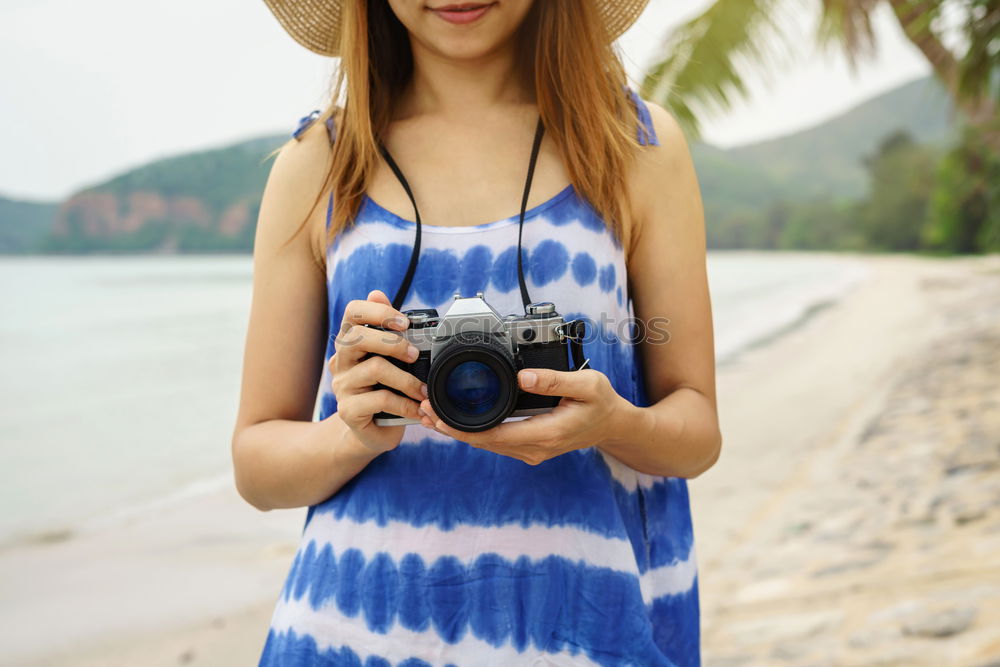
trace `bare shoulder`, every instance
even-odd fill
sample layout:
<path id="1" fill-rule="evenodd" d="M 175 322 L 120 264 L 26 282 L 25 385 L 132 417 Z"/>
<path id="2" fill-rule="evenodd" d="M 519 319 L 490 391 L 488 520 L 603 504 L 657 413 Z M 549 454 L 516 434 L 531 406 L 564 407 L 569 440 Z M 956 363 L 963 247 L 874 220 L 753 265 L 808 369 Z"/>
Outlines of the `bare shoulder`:
<path id="1" fill-rule="evenodd" d="M 672 113 L 656 102 L 644 99 L 659 144 L 641 146 L 636 161 L 632 184 L 638 236 L 642 236 L 644 229 L 651 225 L 683 225 L 702 224 L 700 192 L 688 142 L 681 126 Z M 683 211 L 686 215 L 677 215 Z"/>
<path id="2" fill-rule="evenodd" d="M 666 175 L 676 175 L 676 172 L 687 170 L 691 165 L 690 150 L 683 129 L 672 113 L 656 102 L 644 99 L 659 145 L 646 145 L 640 152 L 640 162 L 644 168 L 639 171 L 651 177 L 646 180 L 662 185 L 662 177 Z"/>
<path id="3" fill-rule="evenodd" d="M 332 147 L 325 123 L 316 119 L 295 138 L 289 139 L 279 150 L 272 165 L 262 199 L 257 243 L 264 243 L 264 250 L 273 246 L 274 251 L 286 239 L 292 236 L 307 219 L 306 227 L 291 245 L 297 245 L 306 242 L 314 258 L 322 264 L 324 258 L 326 211 L 326 200 L 329 190 L 323 187 L 332 154 Z"/>
<path id="4" fill-rule="evenodd" d="M 674 149 L 681 148 L 687 151 L 687 143 L 682 128 L 672 113 L 656 102 L 643 98 L 642 100 L 648 108 L 652 122 L 661 146 Z"/>

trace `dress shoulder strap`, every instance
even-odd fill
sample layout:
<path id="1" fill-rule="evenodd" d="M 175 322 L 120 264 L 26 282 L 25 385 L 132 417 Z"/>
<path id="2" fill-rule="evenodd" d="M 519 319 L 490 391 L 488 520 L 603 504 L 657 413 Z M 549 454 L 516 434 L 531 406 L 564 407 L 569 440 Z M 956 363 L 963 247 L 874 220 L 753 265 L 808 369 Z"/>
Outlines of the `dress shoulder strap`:
<path id="1" fill-rule="evenodd" d="M 300 140 L 302 133 L 320 116 L 321 112 L 319 109 L 314 109 L 308 114 L 300 118 L 297 126 L 291 135 L 295 140 Z M 336 125 L 332 116 L 325 121 L 327 128 L 329 137 L 331 144 L 335 142 L 336 136 Z"/>
<path id="2" fill-rule="evenodd" d="M 659 145 L 659 143 L 648 108 L 646 104 L 632 87 L 627 86 L 627 91 L 636 109 L 639 123 L 637 129 L 637 138 L 640 144 L 647 145 Z"/>
<path id="3" fill-rule="evenodd" d="M 297 141 L 301 140 L 301 136 L 308 127 L 318 118 L 321 113 L 320 109 L 316 109 L 299 119 L 297 127 L 290 135 Z M 332 145 L 336 138 L 336 125 L 332 116 L 326 120 L 326 124 L 330 141 Z M 333 205 L 334 204 L 333 193 L 331 192 L 329 198 L 326 216 L 326 227 L 329 228 L 332 217 Z"/>

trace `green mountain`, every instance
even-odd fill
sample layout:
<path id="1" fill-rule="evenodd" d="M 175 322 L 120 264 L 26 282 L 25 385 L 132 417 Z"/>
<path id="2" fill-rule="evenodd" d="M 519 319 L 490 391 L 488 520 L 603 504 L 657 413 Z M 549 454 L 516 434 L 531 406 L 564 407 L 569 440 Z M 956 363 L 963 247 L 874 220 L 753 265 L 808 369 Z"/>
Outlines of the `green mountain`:
<path id="1" fill-rule="evenodd" d="M 779 194 L 793 200 L 821 195 L 857 197 L 865 193 L 867 178 L 862 159 L 874 151 L 879 142 L 893 131 L 904 130 L 921 143 L 943 144 L 955 138 L 950 98 L 936 79 L 929 77 L 912 81 L 863 103 L 821 125 L 780 138 L 731 149 L 725 153 L 736 164 L 765 172 Z"/>
<path id="2" fill-rule="evenodd" d="M 18 253 L 30 248 L 38 247 L 49 233 L 53 225 L 57 207 L 57 203 L 16 200 L 0 196 L 0 254 Z"/>
<path id="3" fill-rule="evenodd" d="M 0 199 L 0 252 L 84 253 L 89 252 L 250 252 L 260 199 L 271 164 L 264 157 L 290 137 L 288 132 L 227 146 L 158 160 L 80 191 L 58 204 L 20 202 Z M 856 199 L 864 194 L 867 179 L 863 161 L 889 133 L 904 128 L 920 143 L 943 143 L 952 136 L 953 126 L 948 98 L 934 79 L 928 78 L 911 82 L 876 97 L 821 125 L 780 138 L 726 150 L 697 142 L 691 146 L 702 189 L 710 247 L 741 247 L 761 240 L 741 237 L 765 211 L 818 196 L 834 199 Z"/>
<path id="4" fill-rule="evenodd" d="M 109 252 L 150 252 L 169 253 L 247 251 L 251 249 L 261 196 L 270 167 L 267 154 L 286 140 L 288 134 L 254 139 L 218 149 L 206 150 L 158 160 L 75 194 L 59 205 L 51 231 L 39 247 L 42 252 L 71 253 L 96 251 Z"/>
<path id="5" fill-rule="evenodd" d="M 864 161 L 876 152 L 881 141 L 895 132 L 904 131 L 920 144 L 943 147 L 958 138 L 950 100 L 936 79 L 928 77 L 912 81 L 862 103 L 846 112 L 812 128 L 774 139 L 724 150 L 710 145 L 696 143 L 692 145 L 692 154 L 698 174 L 705 208 L 707 241 L 710 248 L 775 247 L 789 216 L 810 218 L 796 221 L 797 226 L 808 228 L 812 223 L 831 226 L 831 216 L 842 218 L 851 214 L 844 212 L 846 202 L 859 200 L 866 195 L 869 176 Z"/>

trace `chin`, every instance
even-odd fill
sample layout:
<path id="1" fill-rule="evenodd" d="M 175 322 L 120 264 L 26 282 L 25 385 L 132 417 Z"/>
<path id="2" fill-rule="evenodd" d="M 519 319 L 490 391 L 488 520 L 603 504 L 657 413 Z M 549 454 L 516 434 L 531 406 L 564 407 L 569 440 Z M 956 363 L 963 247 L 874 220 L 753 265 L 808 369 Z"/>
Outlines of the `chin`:
<path id="1" fill-rule="evenodd" d="M 438 54 L 449 59 L 458 60 L 474 60 L 482 58 L 488 55 L 495 49 L 495 45 L 491 42 L 487 43 L 483 40 L 474 40 L 464 39 L 462 40 L 442 40 L 432 46 Z"/>
<path id="2" fill-rule="evenodd" d="M 501 9 L 500 2 L 495 2 L 488 15 L 481 18 L 482 23 L 478 23 L 474 26 L 450 26 L 433 15 L 426 16 L 426 20 L 421 21 L 411 29 L 411 33 L 416 32 L 424 45 L 441 56 L 457 60 L 474 60 L 488 55 L 494 52 L 510 37 L 504 25 L 510 20 Z M 442 6 L 460 0 L 436 0 L 435 5 Z M 431 14 L 425 7 L 425 14 Z"/>

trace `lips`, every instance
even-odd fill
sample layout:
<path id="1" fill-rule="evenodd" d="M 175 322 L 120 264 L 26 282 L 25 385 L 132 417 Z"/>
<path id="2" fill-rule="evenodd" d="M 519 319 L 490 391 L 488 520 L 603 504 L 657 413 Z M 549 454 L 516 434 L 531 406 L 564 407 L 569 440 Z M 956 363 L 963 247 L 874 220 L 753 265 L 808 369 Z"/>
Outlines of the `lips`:
<path id="1" fill-rule="evenodd" d="M 432 7 L 432 11 L 467 11 L 484 7 L 494 3 L 463 3 L 444 5 L 437 7 Z"/>
<path id="2" fill-rule="evenodd" d="M 428 8 L 441 18 L 453 24 L 466 24 L 474 22 L 484 15 L 496 2 L 483 3 L 457 3 Z"/>

